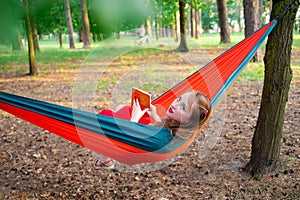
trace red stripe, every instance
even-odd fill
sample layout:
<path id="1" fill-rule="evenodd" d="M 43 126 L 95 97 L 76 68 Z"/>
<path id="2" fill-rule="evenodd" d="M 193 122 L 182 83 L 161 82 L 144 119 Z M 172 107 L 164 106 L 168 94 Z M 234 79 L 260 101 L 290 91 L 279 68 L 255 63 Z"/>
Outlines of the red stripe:
<path id="1" fill-rule="evenodd" d="M 222 87 L 226 81 L 232 74 L 240 65 L 249 53 L 255 46 L 259 40 L 266 31 L 273 23 L 269 23 L 269 24 L 257 31 L 256 33 L 242 41 L 232 48 L 228 50 L 215 59 L 210 63 L 200 70 L 184 80 L 169 91 L 164 94 L 157 99 L 151 102 L 159 107 L 158 111 L 160 115 L 164 115 L 165 111 L 172 102 L 175 99 L 187 91 L 191 90 L 195 90 L 200 91 L 207 95 L 209 99 L 212 99 L 218 92 Z"/>
<path id="2" fill-rule="evenodd" d="M 159 154 L 143 150 L 120 142 L 116 140 L 110 139 L 103 135 L 99 134 L 80 128 L 74 126 L 46 116 L 30 111 L 16 107 L 0 102 L 0 108 L 16 116 L 40 127 L 45 129 L 81 146 L 85 147 L 92 150 L 105 156 L 110 157 L 120 162 L 127 164 L 133 164 L 162 161 L 172 157 L 187 147 L 189 143 L 185 144 L 180 148 L 175 151 L 168 154 Z"/>

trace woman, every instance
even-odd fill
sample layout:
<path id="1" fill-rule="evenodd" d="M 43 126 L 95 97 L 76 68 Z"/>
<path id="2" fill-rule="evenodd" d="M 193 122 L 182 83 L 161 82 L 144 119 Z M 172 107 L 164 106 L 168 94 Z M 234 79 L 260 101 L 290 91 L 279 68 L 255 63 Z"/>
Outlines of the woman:
<path id="1" fill-rule="evenodd" d="M 187 139 L 191 137 L 197 129 L 205 123 L 210 113 L 211 107 L 210 102 L 206 95 L 200 92 L 196 91 L 191 91 L 185 93 L 173 101 L 169 107 L 166 112 L 166 116 L 161 118 L 156 111 L 156 107 L 151 104 L 150 109 L 141 110 L 138 100 L 135 100 L 133 104 L 130 120 L 134 122 L 143 122 L 151 125 L 164 127 L 169 129 L 171 134 L 174 138 L 178 137 L 180 138 Z M 98 159 L 95 163 L 96 168 L 113 168 L 115 162 L 110 158 L 105 158 L 103 162 Z M 100 112 L 100 114 L 109 115 L 113 115 L 125 119 L 129 117 L 123 117 L 119 114 L 125 111 L 123 110 L 130 110 L 130 107 L 127 106 L 120 109 L 124 111 L 113 113 L 112 111 L 108 112 L 107 110 Z"/>

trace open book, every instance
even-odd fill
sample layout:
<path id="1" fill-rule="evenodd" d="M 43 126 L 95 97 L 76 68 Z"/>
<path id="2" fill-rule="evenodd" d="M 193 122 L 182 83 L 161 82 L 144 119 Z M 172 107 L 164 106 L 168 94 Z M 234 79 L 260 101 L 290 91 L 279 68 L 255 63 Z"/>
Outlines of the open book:
<path id="1" fill-rule="evenodd" d="M 132 88 L 132 92 L 131 105 L 132 108 L 133 104 L 133 103 L 135 99 L 138 99 L 139 101 L 140 106 L 142 110 L 147 109 L 145 108 L 150 108 L 151 100 L 151 95 L 148 93 L 140 89 L 136 88 Z"/>

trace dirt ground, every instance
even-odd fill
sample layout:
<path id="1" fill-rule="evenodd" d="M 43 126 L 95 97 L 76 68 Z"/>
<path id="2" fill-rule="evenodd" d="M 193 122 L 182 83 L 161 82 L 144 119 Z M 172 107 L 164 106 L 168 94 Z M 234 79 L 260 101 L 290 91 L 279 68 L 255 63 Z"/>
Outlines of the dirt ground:
<path id="1" fill-rule="evenodd" d="M 281 148 L 281 158 L 283 166 L 278 172 L 268 175 L 261 181 L 254 180 L 240 169 L 249 161 L 251 150 L 251 143 L 259 108 L 262 89 L 262 82 L 236 82 L 226 98 L 226 114 L 225 123 L 215 145 L 204 157 L 199 158 L 197 151 L 199 143 L 195 142 L 176 161 L 157 170 L 142 173 L 126 172 L 118 169 L 108 170 L 98 170 L 93 167 L 94 159 L 89 150 L 81 147 L 2 111 L 0 121 L 1 141 L 0 168 L 0 199 L 155 199 L 159 200 L 188 199 L 300 199 L 300 89 L 299 75 L 292 82 L 286 111 Z M 1 90 L 11 93 L 69 106 L 72 101 L 72 84 L 68 84 L 68 78 L 66 73 L 54 72 L 41 75 L 36 78 L 25 76 L 20 77 L 12 76 L 1 80 Z"/>

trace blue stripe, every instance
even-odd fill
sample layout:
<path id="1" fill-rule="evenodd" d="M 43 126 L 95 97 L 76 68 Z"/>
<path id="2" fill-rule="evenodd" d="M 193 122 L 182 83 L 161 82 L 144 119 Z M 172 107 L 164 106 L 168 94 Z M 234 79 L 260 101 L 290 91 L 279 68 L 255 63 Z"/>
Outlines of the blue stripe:
<path id="1" fill-rule="evenodd" d="M 161 153 L 170 153 L 179 147 L 184 143 L 183 141 L 171 146 L 169 144 L 172 139 L 168 129 L 159 127 L 141 124 L 107 116 L 100 115 L 76 109 L 66 107 L 19 96 L 6 93 L 0 91 L 0 102 L 4 103 L 23 109 L 27 110 L 64 122 L 93 132 L 98 134 L 102 134 L 108 137 L 124 143 L 150 152 Z"/>

